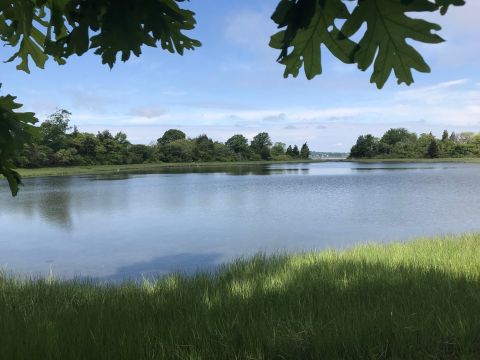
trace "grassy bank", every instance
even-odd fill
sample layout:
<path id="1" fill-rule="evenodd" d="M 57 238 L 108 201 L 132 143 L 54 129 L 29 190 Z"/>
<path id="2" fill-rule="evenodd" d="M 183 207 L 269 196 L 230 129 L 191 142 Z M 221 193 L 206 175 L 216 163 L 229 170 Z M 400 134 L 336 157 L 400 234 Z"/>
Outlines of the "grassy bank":
<path id="1" fill-rule="evenodd" d="M 341 252 L 320 252 L 293 256 L 257 257 L 249 260 L 236 262 L 211 275 L 200 273 L 190 278 L 176 275 L 151 283 L 114 285 L 97 285 L 85 283 L 45 281 L 20 281 L 0 276 L 0 339 L 1 357 L 8 359 L 317 359 L 401 359 L 480 359 L 480 235 L 464 235 L 457 237 L 431 239 L 384 246 L 364 246 Z"/>
<path id="2" fill-rule="evenodd" d="M 445 162 L 472 163 L 480 163 L 480 158 L 446 158 L 444 159 L 347 159 L 330 159 L 308 160 L 276 161 L 257 161 L 235 162 L 217 162 L 195 163 L 164 163 L 142 164 L 120 165 L 104 165 L 82 166 L 60 167 L 54 167 L 31 169 L 18 169 L 17 171 L 24 177 L 68 176 L 73 175 L 90 175 L 129 172 L 158 172 L 170 169 L 187 169 L 210 168 L 222 167 L 233 168 L 241 166 L 253 166 L 273 164 L 292 163 L 305 163 L 328 162 L 354 162 L 367 163 L 390 162 L 401 162 L 405 163 L 420 162 L 424 163 Z"/>
<path id="3" fill-rule="evenodd" d="M 71 175 L 87 175 L 104 174 L 122 172 L 151 172 L 160 171 L 168 169 L 192 169 L 212 167 L 227 167 L 250 166 L 254 166 L 271 164 L 292 163 L 303 163 L 318 162 L 323 160 L 293 160 L 291 161 L 257 161 L 235 162 L 217 162 L 195 163 L 162 163 L 142 164 L 120 165 L 104 165 L 82 166 L 60 167 L 54 167 L 31 169 L 16 169 L 22 177 L 68 176 Z"/>

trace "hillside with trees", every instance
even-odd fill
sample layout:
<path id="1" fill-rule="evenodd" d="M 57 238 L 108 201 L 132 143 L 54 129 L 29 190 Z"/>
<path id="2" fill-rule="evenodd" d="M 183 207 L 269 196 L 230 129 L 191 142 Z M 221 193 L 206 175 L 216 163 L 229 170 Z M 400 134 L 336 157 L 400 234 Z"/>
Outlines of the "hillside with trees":
<path id="1" fill-rule="evenodd" d="M 240 134 L 233 135 L 224 143 L 213 140 L 204 134 L 189 139 L 185 133 L 177 129 L 168 130 L 154 142 L 149 145 L 131 143 L 123 131 L 113 135 L 108 129 L 94 134 L 80 131 L 76 126 L 70 127 L 70 119 L 71 113 L 66 110 L 58 110 L 40 125 L 36 130 L 31 144 L 27 144 L 21 154 L 15 158 L 15 166 L 22 168 L 32 168 L 58 166 L 91 165 L 110 165 L 152 163 L 159 162 L 171 163 L 186 162 L 221 162 L 271 160 L 283 161 L 298 159 L 309 159 L 310 151 L 307 143 L 302 144 L 300 151 L 297 145 L 287 147 L 285 143 L 279 142 L 273 143 L 268 133 L 262 132 L 258 134 L 250 141 L 244 136 Z"/>
<path id="2" fill-rule="evenodd" d="M 432 133 L 423 133 L 419 135 L 404 128 L 394 128 L 389 130 L 380 138 L 378 138 L 370 134 L 359 136 L 355 144 L 351 149 L 349 158 L 450 158 L 473 157 L 480 157 L 480 133 L 468 132 L 464 132 L 457 134 L 454 132 L 450 133 L 445 129 L 440 139 L 436 138 Z"/>

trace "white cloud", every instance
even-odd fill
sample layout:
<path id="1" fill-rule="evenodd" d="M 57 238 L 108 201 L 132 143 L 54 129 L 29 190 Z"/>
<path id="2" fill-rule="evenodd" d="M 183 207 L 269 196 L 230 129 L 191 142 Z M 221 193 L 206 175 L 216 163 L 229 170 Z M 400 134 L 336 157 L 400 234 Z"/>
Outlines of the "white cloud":
<path id="1" fill-rule="evenodd" d="M 130 111 L 130 115 L 132 115 L 138 117 L 151 119 L 160 117 L 166 114 L 167 112 L 164 108 L 158 107 L 142 106 L 144 107 L 138 107 L 134 108 Z"/>

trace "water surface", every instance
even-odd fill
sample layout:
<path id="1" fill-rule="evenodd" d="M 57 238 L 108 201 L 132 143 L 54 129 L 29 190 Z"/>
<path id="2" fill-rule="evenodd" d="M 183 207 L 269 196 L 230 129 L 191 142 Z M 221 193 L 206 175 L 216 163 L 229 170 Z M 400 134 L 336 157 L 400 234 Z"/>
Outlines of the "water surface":
<path id="1" fill-rule="evenodd" d="M 282 164 L 218 168 L 172 169 L 154 174 L 124 174 L 85 176 L 33 178 L 26 180 L 17 198 L 11 198 L 5 182 L 0 182 L 0 267 L 12 273 L 31 276 L 53 274 L 59 277 L 87 276 L 103 280 L 118 280 L 152 276 L 178 270 L 189 273 L 199 268 L 208 269 L 239 256 L 248 256 L 258 252 L 291 252 L 332 248 L 342 248 L 365 242 L 384 242 L 426 235 L 437 235 L 480 230 L 480 164 L 432 163 L 379 163 L 369 164 L 333 162 L 304 164 Z"/>

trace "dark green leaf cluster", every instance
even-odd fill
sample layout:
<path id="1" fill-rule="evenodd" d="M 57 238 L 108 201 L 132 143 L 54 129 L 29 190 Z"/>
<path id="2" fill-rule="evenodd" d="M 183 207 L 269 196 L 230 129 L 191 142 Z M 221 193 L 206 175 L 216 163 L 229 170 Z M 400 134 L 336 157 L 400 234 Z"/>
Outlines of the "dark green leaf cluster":
<path id="1" fill-rule="evenodd" d="M 356 64 L 360 70 L 365 71 L 373 65 L 371 82 L 382 88 L 393 70 L 399 83 L 411 84 L 413 82 L 412 69 L 422 72 L 430 72 L 430 68 L 416 49 L 407 43 L 408 38 L 423 43 L 438 43 L 444 40 L 433 31 L 438 31 L 442 28 L 437 24 L 409 16 L 408 13 L 435 12 L 445 13 L 450 5 L 465 5 L 464 0 L 359 0 L 351 12 L 342 0 L 281 0 L 272 18 L 281 30 L 271 37 L 270 46 L 281 51 L 278 59 L 285 67 L 284 77 L 292 75 L 296 78 L 302 65 L 308 80 L 322 73 L 321 58 L 321 44 L 325 46 L 335 57 L 347 64 Z"/>
<path id="2" fill-rule="evenodd" d="M 0 96 L 0 175 L 3 175 L 8 181 L 13 196 L 17 195 L 18 189 L 21 182 L 19 174 L 13 170 L 13 158 L 22 151 L 25 142 L 29 142 L 35 131 L 34 125 L 37 121 L 33 113 L 16 112 L 22 105 L 15 102 L 15 97 L 8 95 L 6 96 Z"/>
<path id="3" fill-rule="evenodd" d="M 350 158 L 440 158 L 480 157 L 480 133 L 476 134 L 472 132 L 464 132 L 457 135 L 453 132 L 450 135 L 446 129 L 443 133 L 441 139 L 437 139 L 432 133 L 418 135 L 403 128 L 389 129 L 380 139 L 370 134 L 359 136 L 355 144 L 351 149 Z"/>
<path id="4" fill-rule="evenodd" d="M 39 68 L 43 68 L 49 55 L 60 64 L 64 64 L 66 59 L 73 54 L 81 55 L 91 49 L 102 58 L 102 63 L 113 66 L 119 53 L 122 61 L 127 61 L 132 54 L 139 56 L 143 45 L 156 47 L 159 42 L 162 49 L 183 54 L 186 49 L 190 50 L 200 46 L 200 42 L 185 35 L 183 31 L 193 29 L 196 23 L 193 12 L 179 7 L 178 0 L 19 0 L 2 0 L 0 4 L 0 36 L 5 43 L 17 49 L 8 62 L 20 58 L 19 70 L 29 72 L 29 56 Z"/>

